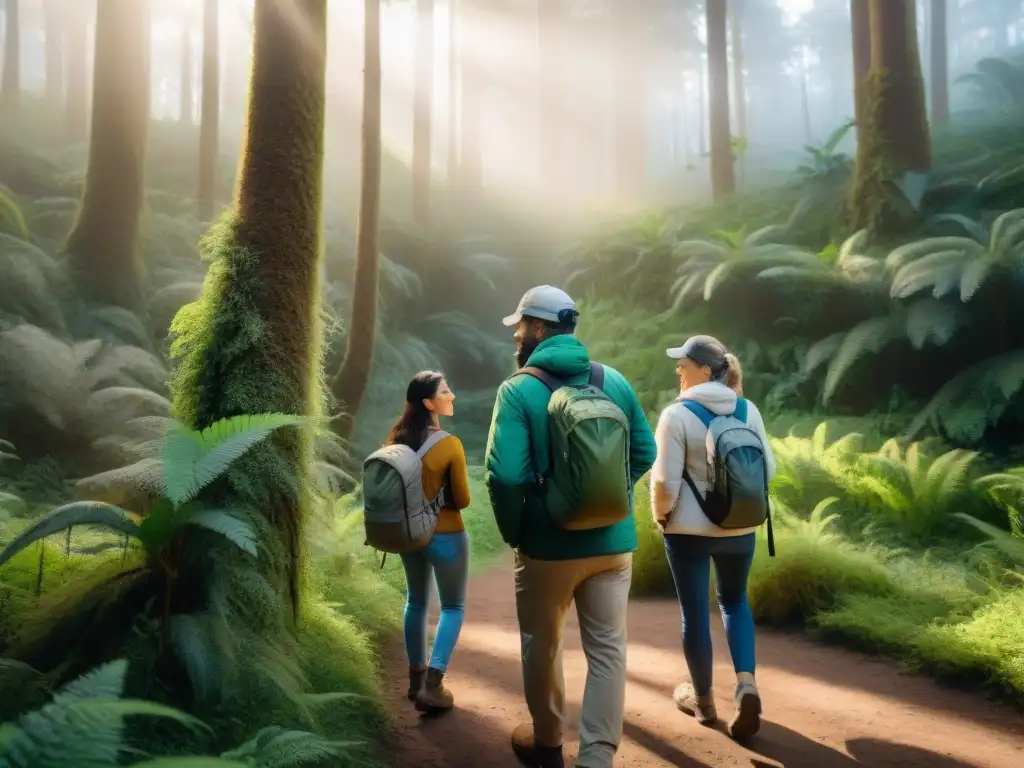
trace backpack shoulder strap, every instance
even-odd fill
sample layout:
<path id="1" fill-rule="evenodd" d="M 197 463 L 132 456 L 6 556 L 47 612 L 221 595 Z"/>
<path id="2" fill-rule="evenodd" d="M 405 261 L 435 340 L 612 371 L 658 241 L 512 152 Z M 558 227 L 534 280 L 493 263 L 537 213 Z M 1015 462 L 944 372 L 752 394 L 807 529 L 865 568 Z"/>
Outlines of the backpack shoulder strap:
<path id="1" fill-rule="evenodd" d="M 733 416 L 737 419 L 745 423 L 747 422 L 748 410 L 748 402 L 743 398 L 738 398 L 736 404 Z"/>
<path id="2" fill-rule="evenodd" d="M 449 433 L 442 430 L 437 430 L 429 435 L 423 444 L 416 453 L 417 457 L 421 459 L 439 442 L 449 436 Z"/>
<path id="3" fill-rule="evenodd" d="M 513 376 L 520 375 L 528 375 L 539 380 L 552 392 L 553 392 L 562 386 L 561 381 L 543 369 L 533 366 L 527 366 L 519 369 Z"/>
<path id="4" fill-rule="evenodd" d="M 710 429 L 711 423 L 717 416 L 703 405 L 695 401 L 689 400 L 681 400 L 680 402 L 683 407 L 688 409 L 698 417 L 706 427 Z"/>
<path id="5" fill-rule="evenodd" d="M 605 370 L 602 364 L 595 362 L 590 362 L 590 378 L 589 382 L 591 385 L 604 392 L 605 375 Z"/>

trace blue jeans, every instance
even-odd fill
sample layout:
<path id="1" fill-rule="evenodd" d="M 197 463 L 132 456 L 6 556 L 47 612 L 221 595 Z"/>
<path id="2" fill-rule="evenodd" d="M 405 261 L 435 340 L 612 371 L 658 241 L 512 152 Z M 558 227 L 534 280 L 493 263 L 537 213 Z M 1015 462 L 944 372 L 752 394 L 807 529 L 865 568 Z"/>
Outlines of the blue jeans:
<path id="1" fill-rule="evenodd" d="M 681 608 L 683 649 L 696 695 L 709 695 L 712 690 L 713 654 L 710 624 L 710 569 L 712 560 L 715 567 L 717 596 L 735 672 L 755 673 L 755 634 L 753 618 L 747 596 L 747 583 L 755 548 L 755 533 L 745 535 L 730 537 L 709 537 L 693 535 L 666 534 L 664 538 L 667 557 Z"/>
<path id="2" fill-rule="evenodd" d="M 428 666 L 442 672 L 446 671 L 462 627 L 468 579 L 469 551 L 468 535 L 464 532 L 436 534 L 424 550 L 401 556 L 407 580 L 407 598 L 404 617 L 405 645 L 410 668 L 423 668 L 427 663 L 427 613 L 432 577 L 436 577 L 436 582 L 441 608 L 441 613 Z"/>

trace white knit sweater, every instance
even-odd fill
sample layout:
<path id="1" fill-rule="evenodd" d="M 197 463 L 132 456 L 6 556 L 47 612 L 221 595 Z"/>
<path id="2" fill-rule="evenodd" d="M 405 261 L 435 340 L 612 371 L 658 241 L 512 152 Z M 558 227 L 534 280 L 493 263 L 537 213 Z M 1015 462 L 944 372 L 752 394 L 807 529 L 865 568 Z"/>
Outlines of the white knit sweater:
<path id="1" fill-rule="evenodd" d="M 650 473 L 651 506 L 655 520 L 668 519 L 665 533 L 719 537 L 745 535 L 755 528 L 723 529 L 712 523 L 704 514 L 683 476 L 684 465 L 698 489 L 705 493 L 708 484 L 706 440 L 707 430 L 700 418 L 679 402 L 674 402 L 661 412 L 655 432 L 657 457 Z M 737 397 L 733 390 L 721 383 L 710 382 L 687 389 L 681 394 L 683 398 L 696 401 L 717 415 L 728 415 L 734 411 Z M 761 415 L 753 403 L 748 401 L 747 423 L 761 436 L 769 481 L 776 473 L 776 462 L 769 443 Z"/>

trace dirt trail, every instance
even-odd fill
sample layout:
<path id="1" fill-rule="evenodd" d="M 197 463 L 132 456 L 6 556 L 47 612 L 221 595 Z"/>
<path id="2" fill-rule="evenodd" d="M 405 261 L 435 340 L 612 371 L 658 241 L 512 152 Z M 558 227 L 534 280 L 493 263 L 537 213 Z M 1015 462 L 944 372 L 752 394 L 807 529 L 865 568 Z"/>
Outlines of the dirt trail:
<path id="1" fill-rule="evenodd" d="M 759 766 L 871 766 L 920 766 L 930 768 L 1024 768 L 1024 716 L 989 703 L 981 697 L 944 688 L 924 678 L 902 674 L 896 666 L 790 636 L 760 630 L 758 638 L 758 678 L 766 710 L 761 732 L 746 748 L 735 743 L 721 730 L 706 729 L 673 708 L 671 692 L 686 673 L 680 645 L 678 607 L 670 601 L 634 601 L 630 606 L 629 674 L 623 739 L 615 764 L 620 768 Z M 446 680 L 456 697 L 456 710 L 436 718 L 421 718 L 404 697 L 407 681 L 404 654 L 400 638 L 391 649 L 386 669 L 387 691 L 399 734 L 394 747 L 397 768 L 512 768 L 517 765 L 507 741 L 513 727 L 529 720 L 522 694 L 517 626 L 510 564 L 471 580 L 465 625 Z M 579 707 L 586 671 L 574 613 L 567 625 L 565 667 L 570 726 L 567 758 L 575 757 Z M 715 621 L 716 697 L 721 718 L 730 717 L 734 679 L 719 621 Z"/>

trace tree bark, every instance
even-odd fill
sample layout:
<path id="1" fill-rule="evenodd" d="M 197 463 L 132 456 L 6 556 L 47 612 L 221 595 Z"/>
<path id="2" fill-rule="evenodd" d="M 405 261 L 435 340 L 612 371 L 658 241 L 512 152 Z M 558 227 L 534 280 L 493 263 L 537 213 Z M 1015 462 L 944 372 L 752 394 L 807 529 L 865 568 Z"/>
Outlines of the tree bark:
<path id="1" fill-rule="evenodd" d="M 218 0 L 203 0 L 203 40 L 201 114 L 200 120 L 198 189 L 197 196 L 199 221 L 210 222 L 216 213 L 217 188 L 219 181 L 220 64 L 219 37 L 219 15 Z"/>
<path id="2" fill-rule="evenodd" d="M 91 16 L 84 2 L 69 2 L 68 7 L 68 23 L 65 29 L 66 40 L 65 77 L 65 131 L 68 138 L 81 138 L 88 132 L 89 111 L 88 52 L 88 30 Z"/>
<path id="3" fill-rule="evenodd" d="M 935 125 L 945 125 L 949 119 L 949 78 L 948 53 L 947 0 L 930 0 L 930 60 L 931 118 Z"/>
<path id="4" fill-rule="evenodd" d="M 412 172 L 412 210 L 414 222 L 425 227 L 429 223 L 432 174 L 432 125 L 434 70 L 434 30 L 435 0 L 416 0 L 415 94 L 414 98 Z"/>
<path id="5" fill-rule="evenodd" d="M 188 13 L 187 8 L 183 8 L 181 22 L 180 78 L 180 91 L 179 122 L 186 125 L 192 125 L 194 108 L 193 81 L 194 74 L 193 69 L 194 61 L 192 31 L 192 15 Z"/>
<path id="6" fill-rule="evenodd" d="M 483 83 L 480 62 L 474 61 L 470 31 L 475 29 L 482 14 L 480 5 L 483 0 L 460 0 L 461 13 L 460 18 L 464 23 L 463 32 L 459 37 L 460 61 L 461 105 L 459 133 L 460 137 L 460 151 L 459 178 L 460 196 L 471 194 L 482 186 L 482 162 L 481 115 Z"/>
<path id="7" fill-rule="evenodd" d="M 711 173 L 712 197 L 717 201 L 735 191 L 735 180 L 729 112 L 729 78 L 726 33 L 728 9 L 726 0 L 705 3 L 706 11 L 710 115 Z"/>
<path id="8" fill-rule="evenodd" d="M 732 49 L 734 112 L 736 124 L 736 135 L 741 138 L 747 138 L 747 101 L 744 70 L 745 60 L 743 42 L 742 20 L 743 0 L 731 0 L 729 7 L 729 26 Z"/>
<path id="9" fill-rule="evenodd" d="M 864 96 L 871 65 L 871 41 L 870 0 L 850 0 L 852 37 L 855 120 L 857 127 L 858 141 L 862 141 L 862 133 L 866 123 L 864 112 Z"/>
<path id="10" fill-rule="evenodd" d="M 0 80 L 0 106 L 9 109 L 15 109 L 19 106 L 21 85 L 20 84 L 20 23 L 19 0 L 6 0 L 4 52 L 2 80 Z"/>
<path id="11" fill-rule="evenodd" d="M 930 138 L 917 38 L 914 0 L 870 0 L 871 35 L 871 68 L 864 96 L 864 129 L 859 136 L 857 164 L 852 192 L 853 222 L 856 229 L 865 228 L 878 233 L 888 232 L 899 226 L 899 214 L 893 203 L 891 185 L 907 172 L 927 172 L 931 166 Z"/>
<path id="12" fill-rule="evenodd" d="M 89 156 L 85 185 L 77 220 L 68 238 L 66 248 L 81 291 L 86 298 L 100 304 L 115 304 L 137 312 L 144 308 L 141 268 L 137 259 L 137 237 L 144 195 L 144 166 L 149 118 L 150 22 L 148 0 L 97 0 L 92 121 Z"/>
<path id="13" fill-rule="evenodd" d="M 181 310 L 172 325 L 172 353 L 179 361 L 171 386 L 176 416 L 192 428 L 204 428 L 218 419 L 249 413 L 276 412 L 317 415 L 322 391 L 320 304 L 320 241 L 323 177 L 326 64 L 327 0 L 255 0 L 249 100 L 233 211 L 203 242 L 211 263 L 200 301 Z M 256 504 L 275 534 L 270 551 L 260 552 L 260 565 L 286 594 L 295 615 L 300 604 L 302 530 L 304 493 L 313 440 L 308 430 L 301 437 L 293 433 L 280 433 L 241 461 L 238 471 L 245 473 L 244 501 Z"/>
<path id="14" fill-rule="evenodd" d="M 381 74 L 380 51 L 380 0 L 365 0 L 365 23 L 364 72 L 361 194 L 351 317 L 344 360 L 334 380 L 332 392 L 343 411 L 336 430 L 343 439 L 351 438 L 359 408 L 371 374 L 376 331 L 379 261 L 378 231 L 379 223 L 381 163 Z"/>
<path id="15" fill-rule="evenodd" d="M 45 47 L 45 89 L 46 99 L 49 104 L 57 106 L 61 104 L 64 91 L 64 79 L 63 75 L 64 59 L 64 18 L 65 4 L 64 0 L 43 0 Z"/>

